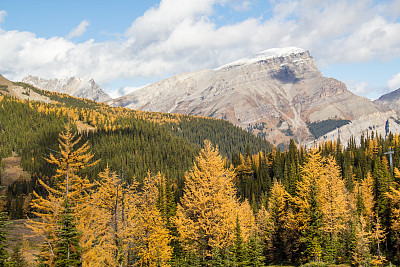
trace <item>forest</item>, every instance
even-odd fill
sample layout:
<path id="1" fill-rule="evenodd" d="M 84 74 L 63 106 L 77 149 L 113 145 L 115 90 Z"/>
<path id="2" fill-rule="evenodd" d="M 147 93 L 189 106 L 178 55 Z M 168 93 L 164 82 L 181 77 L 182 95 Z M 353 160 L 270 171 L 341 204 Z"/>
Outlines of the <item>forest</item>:
<path id="1" fill-rule="evenodd" d="M 43 91 L 55 102 L 50 104 L 22 100 L 0 95 L 0 159 L 8 157 L 13 153 L 21 156 L 21 166 L 31 175 L 29 180 L 18 179 L 4 190 L 3 216 L 0 220 L 0 256 L 2 265 L 18 266 L 15 259 L 5 252 L 4 224 L 9 220 L 24 218 L 32 232 L 44 239 L 36 259 L 36 266 L 256 266 L 281 265 L 324 266 L 342 264 L 357 266 L 383 266 L 400 264 L 400 135 L 391 133 L 385 138 L 373 132 L 365 133 L 357 144 L 353 138 L 345 147 L 340 140 L 322 143 L 312 148 L 299 147 L 292 139 L 284 151 L 224 121 L 198 117 L 136 111 L 120 108 L 113 108 L 94 102 Z M 389 162 L 389 149 L 393 151 L 393 167 Z"/>

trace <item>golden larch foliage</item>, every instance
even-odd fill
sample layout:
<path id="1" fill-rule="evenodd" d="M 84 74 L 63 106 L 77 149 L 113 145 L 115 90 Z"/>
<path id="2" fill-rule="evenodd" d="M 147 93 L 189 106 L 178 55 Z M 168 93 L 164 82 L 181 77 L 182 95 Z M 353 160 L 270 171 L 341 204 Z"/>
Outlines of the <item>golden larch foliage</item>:
<path id="1" fill-rule="evenodd" d="M 346 229 L 348 221 L 350 217 L 350 206 L 348 202 L 348 192 L 345 186 L 345 184 L 342 178 L 340 169 L 333 157 L 328 157 L 325 167 L 325 174 L 321 176 L 318 182 L 319 192 L 319 202 L 320 202 L 323 219 L 323 223 L 322 230 L 329 235 L 331 239 L 337 240 L 338 234 Z"/>
<path id="2" fill-rule="evenodd" d="M 117 176 L 115 172 L 111 172 L 108 166 L 105 170 L 99 174 L 99 180 L 97 183 L 98 190 L 93 194 L 87 204 L 90 211 L 86 220 L 82 222 L 82 226 L 83 233 L 82 240 L 83 256 L 84 266 L 118 266 L 126 257 L 127 245 L 126 238 L 127 237 L 126 226 L 124 222 L 125 203 L 125 198 L 128 194 L 128 190 L 124 182 Z M 129 193 L 134 193 L 131 187 Z"/>
<path id="3" fill-rule="evenodd" d="M 196 252 L 201 255 L 209 257 L 213 248 L 218 249 L 222 249 L 227 247 L 232 244 L 238 211 L 238 203 L 233 183 L 233 179 L 235 175 L 232 167 L 228 169 L 224 167 L 224 162 L 219 154 L 218 147 L 214 148 L 210 142 L 206 140 L 193 168 L 185 176 L 185 181 L 184 194 L 177 208 L 176 224 L 180 240 L 186 249 Z"/>
<path id="4" fill-rule="evenodd" d="M 128 235 L 128 241 L 130 242 L 133 253 L 139 257 L 137 265 L 142 266 L 169 266 L 168 263 L 172 255 L 172 249 L 169 244 L 171 240 L 171 237 L 159 210 L 157 208 L 157 199 L 159 194 L 157 186 L 161 177 L 160 173 L 154 176 L 149 175 L 145 178 L 142 190 L 136 196 L 133 194 L 129 194 L 130 198 L 126 200 L 130 203 L 129 207 L 127 229 Z"/>
<path id="5" fill-rule="evenodd" d="M 89 163 L 93 156 L 89 151 L 89 147 L 87 143 L 75 149 L 81 139 L 76 137 L 71 131 L 71 127 L 68 123 L 64 133 L 59 134 L 59 139 L 60 157 L 55 157 L 52 153 L 47 161 L 57 166 L 57 172 L 55 176 L 55 184 L 52 188 L 39 179 L 39 183 L 45 188 L 48 193 L 48 197 L 39 196 L 36 192 L 33 192 L 34 198 L 32 202 L 33 213 L 42 220 L 38 221 L 28 220 L 27 226 L 37 235 L 42 236 L 45 241 L 42 248 L 40 256 L 45 259 L 45 263 L 50 266 L 54 266 L 54 251 L 57 239 L 57 234 L 61 216 L 64 210 L 63 203 L 67 198 L 72 205 L 78 230 L 81 222 L 86 217 L 87 209 L 85 204 L 88 200 L 90 196 L 89 194 L 92 186 L 88 179 L 79 175 L 79 171 L 94 166 L 97 162 Z"/>

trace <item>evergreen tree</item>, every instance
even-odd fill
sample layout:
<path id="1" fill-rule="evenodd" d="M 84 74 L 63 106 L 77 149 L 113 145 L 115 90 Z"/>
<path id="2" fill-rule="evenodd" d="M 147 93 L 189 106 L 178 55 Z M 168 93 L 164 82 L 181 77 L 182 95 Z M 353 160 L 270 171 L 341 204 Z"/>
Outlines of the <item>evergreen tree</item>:
<path id="1" fill-rule="evenodd" d="M 267 249 L 268 251 L 268 258 L 273 262 L 280 263 L 284 262 L 288 260 L 287 251 L 293 249 L 290 244 L 289 239 L 290 233 L 290 229 L 288 229 L 289 211 L 289 202 L 291 199 L 290 195 L 286 191 L 284 186 L 279 182 L 275 181 L 272 187 L 271 191 L 271 195 L 268 202 L 268 215 L 269 213 L 268 224 L 269 240 Z"/>
<path id="2" fill-rule="evenodd" d="M 255 234 L 253 234 L 247 243 L 247 260 L 248 266 L 259 267 L 265 266 L 264 265 L 265 258 L 262 250 L 262 246 L 258 236 Z"/>
<path id="3" fill-rule="evenodd" d="M 8 224 L 7 221 L 7 215 L 5 212 L 1 212 L 0 215 L 0 266 L 6 266 L 7 258 L 8 260 L 9 255 L 6 249 L 7 245 L 7 233 L 6 228 Z"/>
<path id="4" fill-rule="evenodd" d="M 64 267 L 81 266 L 81 248 L 79 243 L 80 239 L 80 232 L 77 230 L 74 215 L 67 197 L 63 204 L 63 211 L 61 216 L 61 220 L 56 231 L 58 238 L 55 244 L 55 251 L 54 249 L 55 259 L 54 257 L 55 266 Z"/>
<path id="5" fill-rule="evenodd" d="M 243 239 L 239 217 L 237 217 L 235 231 L 235 235 L 233 243 L 233 256 L 234 266 L 246 266 L 247 264 L 247 253 L 245 244 Z"/>

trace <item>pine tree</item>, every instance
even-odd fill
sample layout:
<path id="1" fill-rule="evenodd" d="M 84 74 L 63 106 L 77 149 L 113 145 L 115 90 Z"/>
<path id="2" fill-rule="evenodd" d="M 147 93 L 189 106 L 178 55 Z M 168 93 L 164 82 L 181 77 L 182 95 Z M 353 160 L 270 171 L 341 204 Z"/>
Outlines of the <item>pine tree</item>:
<path id="1" fill-rule="evenodd" d="M 224 249 L 230 246 L 234 238 L 234 231 L 238 208 L 238 202 L 235 195 L 235 190 L 233 186 L 234 170 L 224 168 L 224 162 L 218 152 L 218 148 L 214 148 L 210 142 L 206 140 L 193 168 L 186 176 L 184 194 L 177 208 L 177 216 L 175 221 L 181 242 L 188 251 L 193 250 L 203 261 L 207 261 L 212 258 L 212 253 L 213 249 Z"/>
<path id="2" fill-rule="evenodd" d="M 56 266 L 62 267 L 77 266 L 81 266 L 81 248 L 79 243 L 80 235 L 79 231 L 77 230 L 74 215 L 67 197 L 63 204 L 63 211 L 61 216 L 61 220 L 56 231 L 58 238 L 55 244 L 54 254 L 55 256 L 54 261 Z"/>
<path id="3" fill-rule="evenodd" d="M 247 259 L 248 266 L 259 267 L 260 267 L 264 266 L 264 262 L 265 258 L 263 254 L 261 242 L 256 234 L 253 234 L 247 243 Z"/>
<path id="4" fill-rule="evenodd" d="M 269 259 L 274 262 L 283 262 L 287 260 L 286 250 L 291 249 L 289 244 L 287 242 L 287 237 L 289 236 L 288 221 L 289 202 L 291 198 L 285 189 L 285 188 L 279 181 L 275 181 L 272 187 L 271 191 L 271 195 L 268 202 L 268 212 L 269 216 L 268 221 L 269 242 L 268 243 Z"/>
<path id="5" fill-rule="evenodd" d="M 237 217 L 235 231 L 235 235 L 233 243 L 233 254 L 234 266 L 246 266 L 247 262 L 246 257 L 247 252 L 246 252 L 244 239 L 243 238 L 240 224 L 239 217 Z"/>

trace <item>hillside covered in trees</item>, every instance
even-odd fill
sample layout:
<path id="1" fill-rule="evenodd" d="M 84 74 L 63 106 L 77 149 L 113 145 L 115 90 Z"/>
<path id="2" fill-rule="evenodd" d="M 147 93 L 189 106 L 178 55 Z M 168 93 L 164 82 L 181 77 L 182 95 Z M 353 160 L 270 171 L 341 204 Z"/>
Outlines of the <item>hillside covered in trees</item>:
<path id="1" fill-rule="evenodd" d="M 10 219 L 30 217 L 28 225 L 33 232 L 44 239 L 37 260 L 37 266 L 262 266 L 273 264 L 302 265 L 350 264 L 356 266 L 383 266 L 400 263 L 400 136 L 392 133 L 384 139 L 373 132 L 362 135 L 360 145 L 351 140 L 346 148 L 339 141 L 323 143 L 311 149 L 299 147 L 292 140 L 284 152 L 224 121 L 197 117 L 135 111 L 121 108 L 111 108 L 107 105 L 42 91 L 54 100 L 52 104 L 20 100 L 6 96 L 0 96 L 0 119 L 1 157 L 6 158 L 13 152 L 22 156 L 21 166 L 32 175 L 30 180 L 17 180 L 7 188 L 3 208 Z M 392 152 L 393 168 L 389 162 L 389 148 Z M 2 256 L 3 263 L 7 256 Z"/>

